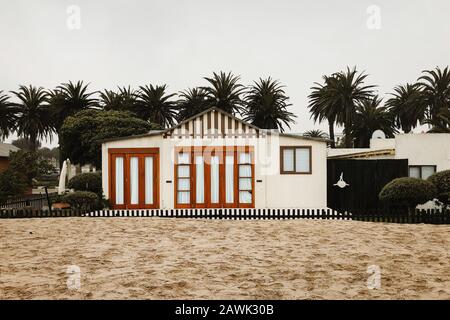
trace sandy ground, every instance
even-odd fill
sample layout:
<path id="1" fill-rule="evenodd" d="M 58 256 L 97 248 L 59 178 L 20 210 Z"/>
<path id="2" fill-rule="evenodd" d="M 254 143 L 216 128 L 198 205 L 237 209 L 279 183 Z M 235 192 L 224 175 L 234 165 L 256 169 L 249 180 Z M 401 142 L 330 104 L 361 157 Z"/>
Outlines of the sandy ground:
<path id="1" fill-rule="evenodd" d="M 0 220 L 0 298 L 5 299 L 190 299 L 398 299 L 450 299 L 450 225 L 411 225 L 323 220 L 259 221 L 204 220 L 150 218 L 49 218 L 36 219 Z M 80 288 L 69 290 L 66 283 L 76 286 L 76 274 L 66 273 L 69 265 L 77 265 L 80 269 Z M 376 286 L 376 267 L 367 273 L 369 265 L 377 265 L 380 269 L 380 288 L 368 289 L 367 281 Z"/>

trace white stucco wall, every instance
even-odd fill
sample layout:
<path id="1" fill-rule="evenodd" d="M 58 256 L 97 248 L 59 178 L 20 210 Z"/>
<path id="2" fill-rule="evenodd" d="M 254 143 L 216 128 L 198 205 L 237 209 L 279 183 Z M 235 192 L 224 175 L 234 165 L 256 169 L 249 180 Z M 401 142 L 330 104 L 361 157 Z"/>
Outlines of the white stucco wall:
<path id="1" fill-rule="evenodd" d="M 270 135 L 265 138 L 245 138 L 225 139 L 221 138 L 209 139 L 163 139 L 161 135 L 158 135 L 107 142 L 102 145 L 102 174 L 104 195 L 108 199 L 108 148 L 145 148 L 156 147 L 160 148 L 160 208 L 165 209 L 174 208 L 174 170 L 173 163 L 174 147 L 179 146 L 253 146 L 255 153 L 255 208 L 325 208 L 327 199 L 326 154 L 326 143 L 324 142 L 274 135 Z M 280 146 L 312 146 L 312 174 L 290 175 L 280 175 Z M 167 179 L 173 183 L 166 183 Z"/>
<path id="2" fill-rule="evenodd" d="M 408 159 L 409 165 L 437 165 L 437 171 L 440 171 L 450 169 L 450 134 L 428 133 L 422 134 L 402 134 L 395 137 L 396 142 L 395 149 L 395 159 Z"/>

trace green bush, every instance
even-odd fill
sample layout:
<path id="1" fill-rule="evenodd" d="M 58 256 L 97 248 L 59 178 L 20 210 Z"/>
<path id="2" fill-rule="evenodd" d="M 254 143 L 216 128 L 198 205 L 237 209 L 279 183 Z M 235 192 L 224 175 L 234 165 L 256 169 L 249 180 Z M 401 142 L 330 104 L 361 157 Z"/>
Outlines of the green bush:
<path id="1" fill-rule="evenodd" d="M 422 204 L 434 198 L 437 194 L 436 187 L 431 182 L 420 179 L 408 177 L 404 177 L 402 178 L 398 178 L 393 180 L 384 186 L 379 195 L 380 200 L 387 201 L 391 207 L 406 207 L 409 209 L 414 209 L 418 204 Z"/>
<path id="2" fill-rule="evenodd" d="M 70 193 L 62 197 L 62 201 L 72 205 L 70 206 L 79 209 L 96 209 L 97 206 L 98 208 L 99 202 L 99 198 L 97 194 L 92 192 L 86 191 L 78 191 Z"/>
<path id="3" fill-rule="evenodd" d="M 445 170 L 436 173 L 430 176 L 427 180 L 432 183 L 436 187 L 437 191 L 437 199 L 445 205 L 450 205 L 450 170 Z"/>
<path id="4" fill-rule="evenodd" d="M 75 176 L 71 178 L 68 184 L 68 188 L 74 189 L 76 191 L 87 191 L 95 193 L 101 197 L 102 191 L 102 181 L 100 173 L 94 172 L 96 173 L 83 173 Z"/>

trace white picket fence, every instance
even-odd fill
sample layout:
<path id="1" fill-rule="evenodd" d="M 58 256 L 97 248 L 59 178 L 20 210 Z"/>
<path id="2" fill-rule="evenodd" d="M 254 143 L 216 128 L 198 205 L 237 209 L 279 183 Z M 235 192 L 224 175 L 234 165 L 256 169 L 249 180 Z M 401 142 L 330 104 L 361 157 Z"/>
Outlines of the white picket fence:
<path id="1" fill-rule="evenodd" d="M 103 210 L 93 211 L 85 214 L 85 216 L 92 217 L 157 217 L 196 218 L 223 219 L 243 220 L 252 219 L 300 219 L 331 219 L 350 220 L 352 215 L 347 212 L 339 212 L 328 208 L 318 209 L 297 209 L 256 209 L 216 208 L 214 209 L 145 209 L 107 210 Z"/>

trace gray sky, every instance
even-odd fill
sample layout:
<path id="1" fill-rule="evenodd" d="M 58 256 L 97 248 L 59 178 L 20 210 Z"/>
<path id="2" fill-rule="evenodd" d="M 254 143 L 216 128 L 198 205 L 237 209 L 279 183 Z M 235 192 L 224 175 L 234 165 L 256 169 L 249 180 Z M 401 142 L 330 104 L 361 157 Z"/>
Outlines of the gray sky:
<path id="1" fill-rule="evenodd" d="M 153 0 L 147 1 L 113 0 L 105 1 L 71 0 L 9 1 L 1 0 L 0 23 L 0 91 L 16 90 L 19 84 L 30 84 L 50 88 L 67 81 L 83 80 L 91 83 L 91 90 L 114 89 L 119 85 L 168 84 L 170 92 L 174 92 L 206 83 L 202 77 L 211 75 L 213 71 L 230 71 L 241 76 L 242 84 L 249 84 L 261 77 L 271 76 L 284 84 L 293 104 L 291 110 L 299 117 L 291 131 L 302 132 L 314 128 L 327 129 L 326 124 L 314 125 L 307 110 L 307 96 L 313 83 L 321 80 L 321 76 L 352 66 L 369 73 L 368 83 L 379 85 L 379 94 L 386 95 L 395 85 L 415 81 L 423 69 L 449 65 L 450 51 L 450 0 L 417 1 L 397 0 L 310 1 L 278 0 L 267 1 L 255 0 L 177 0 Z M 66 12 L 72 4 L 80 8 L 80 29 L 76 29 L 76 11 Z M 366 12 L 374 4 L 380 11 L 379 20 L 375 11 Z"/>

